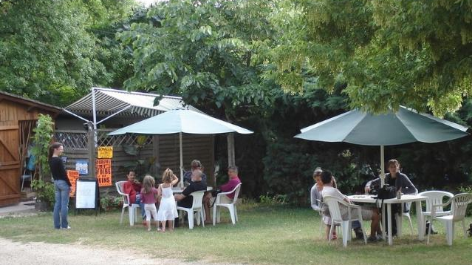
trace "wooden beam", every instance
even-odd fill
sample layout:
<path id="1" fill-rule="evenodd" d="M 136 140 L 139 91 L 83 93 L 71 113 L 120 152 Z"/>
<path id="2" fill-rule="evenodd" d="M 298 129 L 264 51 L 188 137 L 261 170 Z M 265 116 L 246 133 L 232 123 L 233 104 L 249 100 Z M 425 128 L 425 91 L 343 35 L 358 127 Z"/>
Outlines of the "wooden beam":
<path id="1" fill-rule="evenodd" d="M 16 130 L 19 129 L 18 125 L 8 125 L 6 126 L 0 126 L 0 131 L 12 130 Z"/>

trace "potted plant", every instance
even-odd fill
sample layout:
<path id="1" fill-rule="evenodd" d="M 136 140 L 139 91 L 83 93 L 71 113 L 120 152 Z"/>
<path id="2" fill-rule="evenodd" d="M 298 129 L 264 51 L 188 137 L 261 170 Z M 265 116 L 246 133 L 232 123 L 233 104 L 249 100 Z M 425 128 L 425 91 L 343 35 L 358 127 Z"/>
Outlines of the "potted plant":
<path id="1" fill-rule="evenodd" d="M 55 201 L 55 189 L 54 184 L 48 181 L 40 180 L 33 180 L 31 184 L 31 187 L 36 191 L 37 197 L 36 195 L 36 200 L 35 209 L 39 210 L 40 211 L 46 211 L 50 210 L 53 206 Z"/>
<path id="2" fill-rule="evenodd" d="M 32 181 L 31 184 L 32 189 L 36 192 L 36 203 L 35 208 L 41 211 L 50 210 L 55 200 L 55 193 L 54 184 L 51 182 L 50 171 L 48 160 L 49 145 L 53 136 L 53 130 L 54 130 L 52 118 L 48 115 L 39 114 L 37 125 L 34 131 L 33 141 L 34 145 L 32 151 L 37 159 L 39 178 Z"/>

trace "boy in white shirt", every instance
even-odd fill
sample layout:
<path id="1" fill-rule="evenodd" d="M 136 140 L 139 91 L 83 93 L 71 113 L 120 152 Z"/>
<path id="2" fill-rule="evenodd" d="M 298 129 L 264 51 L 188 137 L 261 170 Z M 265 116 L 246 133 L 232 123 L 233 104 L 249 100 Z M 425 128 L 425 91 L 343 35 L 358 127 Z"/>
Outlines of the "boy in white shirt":
<path id="1" fill-rule="evenodd" d="M 377 238 L 376 234 L 380 236 L 381 234 L 379 223 L 380 219 L 378 209 L 374 207 L 375 208 L 365 207 L 361 207 L 362 220 L 372 220 L 371 227 L 371 234 L 368 241 L 377 241 L 378 236 Z M 321 174 L 321 180 L 323 183 L 322 197 L 331 196 L 338 198 L 347 202 L 351 203 L 348 198 L 337 189 L 332 186 L 332 173 L 329 171 L 323 171 Z M 342 217 L 347 219 L 348 215 L 348 209 L 346 206 L 340 205 L 340 210 Z M 351 210 L 351 216 L 356 216 L 358 211 Z"/>

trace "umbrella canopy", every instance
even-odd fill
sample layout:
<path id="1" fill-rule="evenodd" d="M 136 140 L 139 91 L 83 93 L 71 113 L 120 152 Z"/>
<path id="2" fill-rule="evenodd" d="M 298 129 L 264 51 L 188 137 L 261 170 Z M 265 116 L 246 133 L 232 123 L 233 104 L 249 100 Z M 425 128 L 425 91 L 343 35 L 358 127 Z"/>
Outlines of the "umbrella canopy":
<path id="1" fill-rule="evenodd" d="M 300 134 L 296 135 L 295 138 L 315 141 L 334 142 L 344 142 L 362 145 L 377 146 L 381 147 L 381 169 L 382 184 L 383 186 L 384 170 L 384 146 L 404 144 L 413 142 L 436 143 L 460 138 L 468 135 L 467 130 L 468 128 L 452 122 L 440 119 L 428 114 L 419 113 L 401 106 L 396 113 L 391 112 L 386 114 L 375 115 L 357 110 L 353 110 L 302 129 Z"/>
<path id="2" fill-rule="evenodd" d="M 158 135 L 179 133 L 180 151 L 180 158 L 181 178 L 183 178 L 183 164 L 182 141 L 182 133 L 195 134 L 218 134 L 235 132 L 242 134 L 252 134 L 253 132 L 244 128 L 232 124 L 192 110 L 184 109 L 178 109 L 174 110 L 171 110 L 128 126 L 122 128 L 109 133 L 109 135 L 135 134 Z"/>
<path id="3" fill-rule="evenodd" d="M 109 135 L 119 135 L 128 133 L 139 134 L 157 135 L 164 134 L 184 133 L 195 134 L 217 134 L 235 132 L 242 134 L 250 134 L 254 132 L 232 124 L 192 110 L 184 109 L 178 109 L 176 110 L 172 110 L 141 121 L 109 133 Z"/>

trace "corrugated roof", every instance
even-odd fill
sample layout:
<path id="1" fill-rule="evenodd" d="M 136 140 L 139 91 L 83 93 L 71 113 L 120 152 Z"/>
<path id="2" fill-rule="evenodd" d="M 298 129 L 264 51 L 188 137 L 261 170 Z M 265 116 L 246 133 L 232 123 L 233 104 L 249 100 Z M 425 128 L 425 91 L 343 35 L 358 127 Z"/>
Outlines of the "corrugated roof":
<path id="1" fill-rule="evenodd" d="M 130 92 L 121 90 L 106 88 L 98 88 L 96 87 L 92 90 L 95 91 L 96 111 L 97 115 L 102 116 L 110 115 L 125 108 L 129 108 L 118 115 L 123 116 L 132 116 L 151 117 L 172 109 L 186 108 L 198 111 L 197 109 L 189 105 L 184 106 L 184 103 L 181 97 L 171 96 L 163 96 L 158 105 L 154 106 L 154 102 L 155 98 L 161 96 L 157 94 L 136 92 Z M 92 114 L 92 92 L 77 101 L 66 107 L 67 110 L 77 114 Z"/>

